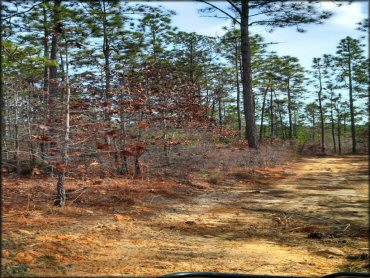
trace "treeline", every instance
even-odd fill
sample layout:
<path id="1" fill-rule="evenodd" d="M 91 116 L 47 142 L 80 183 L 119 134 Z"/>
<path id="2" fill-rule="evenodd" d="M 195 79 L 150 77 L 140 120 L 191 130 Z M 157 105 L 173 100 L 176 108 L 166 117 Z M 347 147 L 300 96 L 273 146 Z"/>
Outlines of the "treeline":
<path id="1" fill-rule="evenodd" d="M 140 159 L 145 153 L 153 160 L 152 167 L 171 167 L 171 156 L 181 147 L 189 149 L 196 144 L 241 143 L 246 140 L 252 148 L 258 148 L 255 138 L 261 143 L 283 141 L 305 145 L 320 142 L 320 151 L 341 153 L 347 148 L 350 137 L 351 153 L 359 152 L 358 142 L 362 142 L 361 151 L 367 151 L 366 139 L 368 104 L 366 86 L 368 82 L 368 65 L 360 39 L 346 37 L 338 43 L 337 53 L 315 58 L 311 69 L 308 73 L 295 57 L 279 55 L 268 50 L 269 43 L 262 36 L 249 34 L 245 19 L 245 8 L 272 17 L 275 27 L 293 26 L 308 23 L 320 23 L 330 15 L 319 11 L 310 2 L 299 6 L 281 1 L 244 2 L 231 1 L 239 15 L 220 38 L 179 31 L 172 24 L 171 18 L 175 13 L 160 6 L 156 7 L 121 1 L 3 1 L 2 51 L 3 63 L 2 155 L 6 172 L 12 167 L 21 175 L 24 163 L 34 170 L 47 169 L 58 176 L 58 197 L 55 204 L 63 207 L 65 199 L 64 179 L 67 174 L 77 173 L 87 175 L 99 167 L 100 172 L 139 176 L 143 169 Z M 296 11 L 296 17 L 287 17 L 287 11 Z M 215 13 L 214 7 L 210 6 L 204 13 Z M 261 20 L 255 24 L 266 24 Z"/>

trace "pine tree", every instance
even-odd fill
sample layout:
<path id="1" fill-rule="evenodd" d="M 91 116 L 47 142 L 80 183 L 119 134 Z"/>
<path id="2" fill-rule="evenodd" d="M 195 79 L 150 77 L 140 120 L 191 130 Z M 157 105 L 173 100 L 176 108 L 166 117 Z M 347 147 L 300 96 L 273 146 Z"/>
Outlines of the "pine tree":
<path id="1" fill-rule="evenodd" d="M 343 87 L 348 89 L 349 95 L 350 118 L 351 124 L 352 152 L 353 153 L 357 153 L 356 138 L 356 124 L 355 119 L 356 109 L 354 103 L 356 99 L 356 95 L 361 91 L 365 82 L 363 81 L 367 80 L 366 67 L 362 67 L 366 64 L 366 60 L 363 55 L 364 51 L 363 52 L 362 46 L 359 40 L 348 37 L 342 39 L 337 47 L 337 52 L 336 61 L 339 68 L 339 72 L 338 79 L 343 85 Z"/>
<path id="2" fill-rule="evenodd" d="M 294 2 L 266 0 L 262 1 L 234 0 L 229 0 L 231 13 L 218 7 L 217 5 L 203 0 L 198 1 L 208 4 L 210 7 L 203 10 L 203 12 L 214 13 L 220 12 L 230 18 L 235 22 L 240 23 L 241 35 L 241 49 L 243 74 L 242 75 L 244 110 L 246 126 L 246 138 L 251 148 L 258 149 L 258 144 L 255 117 L 254 97 L 252 76 L 251 50 L 249 37 L 250 31 L 250 27 L 254 25 L 262 25 L 272 30 L 277 27 L 295 26 L 299 32 L 303 32 L 302 24 L 321 23 L 332 15 L 327 11 L 321 12 L 317 10 L 315 4 L 319 1 L 313 1 L 309 3 L 298 3 Z M 255 21 L 256 15 L 259 15 Z"/>
<path id="3" fill-rule="evenodd" d="M 281 57 L 280 72 L 280 78 L 282 82 L 281 85 L 281 90 L 287 94 L 287 103 L 289 126 L 289 139 L 292 140 L 294 139 L 295 130 L 294 129 L 293 116 L 295 109 L 295 102 L 297 98 L 298 92 L 302 96 L 303 91 L 304 91 L 303 87 L 303 83 L 305 79 L 304 71 L 303 67 L 299 64 L 299 60 L 296 57 L 288 56 Z"/>
<path id="4" fill-rule="evenodd" d="M 325 119 L 324 114 L 323 93 L 323 66 L 322 62 L 323 63 L 321 58 L 313 58 L 313 63 L 312 68 L 314 69 L 313 76 L 317 80 L 318 84 L 314 85 L 317 90 L 317 94 L 319 106 L 320 119 L 321 125 L 321 153 L 325 155 Z"/>

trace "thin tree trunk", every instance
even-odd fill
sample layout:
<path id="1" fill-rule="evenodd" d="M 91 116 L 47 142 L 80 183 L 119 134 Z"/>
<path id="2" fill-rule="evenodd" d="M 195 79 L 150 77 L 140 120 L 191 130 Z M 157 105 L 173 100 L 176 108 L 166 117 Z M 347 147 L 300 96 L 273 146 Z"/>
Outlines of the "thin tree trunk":
<path id="1" fill-rule="evenodd" d="M 337 112 L 338 116 L 337 117 L 337 130 L 338 146 L 338 154 L 341 154 L 342 151 L 341 146 L 341 118 L 339 110 Z"/>
<path id="2" fill-rule="evenodd" d="M 215 109 L 216 103 L 215 97 L 214 99 L 213 97 L 212 103 L 211 114 L 211 118 L 214 119 L 215 115 L 215 111 L 216 107 Z"/>
<path id="3" fill-rule="evenodd" d="M 235 40 L 235 62 L 236 80 L 237 98 L 237 111 L 238 129 L 239 139 L 243 138 L 242 137 L 242 126 L 241 121 L 240 102 L 240 93 L 239 74 L 239 50 L 238 52 L 239 47 L 237 41 L 237 37 Z"/>
<path id="4" fill-rule="evenodd" d="M 156 35 L 155 31 L 152 30 L 152 36 L 153 50 L 153 54 L 154 62 L 155 64 L 157 60 L 157 56 L 156 43 Z"/>
<path id="5" fill-rule="evenodd" d="M 163 134 L 164 150 L 163 148 L 165 159 L 165 163 L 166 165 L 170 165 L 169 152 L 169 146 L 167 146 L 168 135 L 167 132 L 167 124 L 166 119 L 164 119 L 163 124 Z"/>
<path id="6" fill-rule="evenodd" d="M 274 95 L 276 104 L 277 106 L 277 110 L 279 113 L 279 119 L 281 127 L 282 137 L 284 141 L 286 138 L 285 130 L 285 126 L 283 120 L 282 114 L 282 110 L 280 106 L 278 99 L 277 101 L 277 96 L 275 91 L 274 90 Z"/>
<path id="7" fill-rule="evenodd" d="M 264 115 L 266 100 L 267 93 L 269 88 L 269 86 L 267 86 L 264 92 L 263 96 L 263 100 L 261 112 L 261 117 L 260 128 L 259 141 L 261 142 L 263 138 L 263 129 Z"/>
<path id="8" fill-rule="evenodd" d="M 19 175 L 21 174 L 20 155 L 19 135 L 19 110 L 19 106 L 18 91 L 16 91 L 15 96 L 15 118 L 14 133 L 15 131 L 14 137 L 15 135 L 14 140 L 15 144 L 16 156 L 17 174 Z"/>
<path id="9" fill-rule="evenodd" d="M 194 52 L 193 48 L 194 48 L 193 44 L 193 40 L 191 37 L 190 42 L 190 80 L 193 85 L 195 83 L 194 74 L 194 56 L 193 52 Z"/>
<path id="10" fill-rule="evenodd" d="M 66 41 L 66 50 L 65 48 L 66 56 L 66 69 L 65 73 L 66 93 L 66 103 L 65 118 L 66 118 L 64 139 L 62 151 L 62 157 L 63 167 L 58 174 L 57 193 L 57 197 L 55 202 L 55 206 L 61 207 L 65 206 L 65 202 L 66 198 L 64 183 L 67 167 L 68 169 L 68 149 L 70 130 L 70 86 L 69 81 L 68 58 L 68 46 Z"/>
<path id="11" fill-rule="evenodd" d="M 127 175 L 128 173 L 127 160 L 127 156 L 125 155 L 126 141 L 126 131 L 125 120 L 124 109 L 124 105 L 123 100 L 124 102 L 124 96 L 123 94 L 124 90 L 121 90 L 120 99 L 120 116 L 121 132 L 120 149 L 121 155 L 122 153 L 121 158 L 120 165 L 118 169 L 119 174 L 123 175 Z M 125 82 L 124 80 L 123 82 L 123 86 L 124 86 Z"/>
<path id="12" fill-rule="evenodd" d="M 282 115 L 281 110 L 279 110 L 280 126 L 281 124 L 282 139 L 284 140 L 286 139 L 285 128 L 285 124 L 284 126 Z"/>
<path id="13" fill-rule="evenodd" d="M 219 124 L 221 128 L 223 123 L 222 114 L 222 100 L 220 96 L 218 98 L 218 108 Z"/>
<path id="14" fill-rule="evenodd" d="M 141 170 L 138 157 L 135 157 L 135 177 L 137 177 L 141 175 Z"/>
<path id="15" fill-rule="evenodd" d="M 53 22 L 54 26 L 53 31 L 52 42 L 50 55 L 50 59 L 53 64 L 49 67 L 50 77 L 49 84 L 51 110 L 55 108 L 56 102 L 58 95 L 58 67 L 57 63 L 58 51 L 58 45 L 60 33 L 60 12 L 61 0 L 54 0 L 54 11 Z"/>
<path id="16" fill-rule="evenodd" d="M 208 107 L 210 103 L 209 89 L 208 86 L 208 79 L 207 72 L 204 73 L 205 79 L 205 85 L 206 91 L 205 104 L 207 108 L 206 113 L 207 117 L 209 112 L 209 111 Z"/>
<path id="17" fill-rule="evenodd" d="M 347 120 L 346 113 L 343 113 L 343 130 L 344 128 L 343 132 L 344 138 L 346 138 L 347 128 Z"/>
<path id="18" fill-rule="evenodd" d="M 52 42 L 51 46 L 50 59 L 53 64 L 50 66 L 49 71 L 50 76 L 49 83 L 49 92 L 50 94 L 49 99 L 50 121 L 53 122 L 57 121 L 58 114 L 56 110 L 57 100 L 59 91 L 58 80 L 58 67 L 57 63 L 58 51 L 58 45 L 61 29 L 60 15 L 61 11 L 60 7 L 62 0 L 54 0 L 53 15 L 53 31 Z M 64 174 L 60 173 L 58 176 L 57 189 L 57 196 L 54 204 L 57 206 L 64 206 L 65 199 L 64 180 Z"/>
<path id="19" fill-rule="evenodd" d="M 256 128 L 255 117 L 254 96 L 252 86 L 251 52 L 250 46 L 249 35 L 249 0 L 241 0 L 241 45 L 242 65 L 243 71 L 242 75 L 244 108 L 245 121 L 246 125 L 246 138 L 248 141 L 249 148 L 258 149 L 259 145 L 258 144 Z"/>
<path id="20" fill-rule="evenodd" d="M 315 125 L 315 113 L 313 110 L 312 115 L 312 141 L 315 142 L 315 132 L 316 134 Z"/>
<path id="21" fill-rule="evenodd" d="M 298 130 L 298 123 L 297 125 L 298 119 L 297 121 L 298 115 L 297 110 L 294 110 L 293 114 L 294 116 L 293 130 L 293 134 L 294 138 L 297 138 Z"/>
<path id="22" fill-rule="evenodd" d="M 292 118 L 291 103 L 290 86 L 290 80 L 288 79 L 287 83 L 287 87 L 288 103 L 288 110 L 289 126 L 289 139 L 292 140 L 293 138 L 293 127 Z"/>
<path id="23" fill-rule="evenodd" d="M 335 131 L 335 126 L 333 112 L 333 92 L 331 89 L 330 102 L 330 115 L 331 125 L 331 129 L 333 144 L 333 150 L 335 154 L 337 150 L 336 146 Z"/>
<path id="24" fill-rule="evenodd" d="M 57 195 L 54 205 L 58 207 L 61 207 L 65 206 L 66 194 L 64 185 L 65 179 L 65 173 L 66 172 L 62 171 L 58 174 L 57 191 Z"/>
<path id="25" fill-rule="evenodd" d="M 101 11 L 103 14 L 103 44 L 104 64 L 105 80 L 104 101 L 109 102 L 110 97 L 109 95 L 111 90 L 111 86 L 110 63 L 110 44 L 108 36 L 107 24 L 106 19 L 106 8 L 105 4 L 106 4 L 105 0 L 103 0 L 102 3 L 103 7 L 101 7 Z M 110 120 L 109 114 L 107 109 L 105 109 L 104 116 L 106 122 L 109 122 Z"/>
<path id="26" fill-rule="evenodd" d="M 325 152 L 325 126 L 323 109 L 322 102 L 322 86 L 321 75 L 321 71 L 319 67 L 318 69 L 319 87 L 318 95 L 319 105 L 320 116 L 321 124 L 321 153 L 324 154 Z"/>
<path id="27" fill-rule="evenodd" d="M 65 73 L 64 69 L 65 67 L 62 53 L 59 53 L 60 65 L 59 70 L 60 68 L 60 75 L 61 83 L 64 84 L 65 82 Z M 62 91 L 59 91 L 59 99 L 62 104 L 64 101 L 64 90 L 60 90 Z"/>
<path id="28" fill-rule="evenodd" d="M 30 113 L 31 107 L 30 109 L 31 103 L 31 93 L 30 90 L 28 95 L 27 112 L 27 120 L 28 140 L 29 140 L 28 144 L 29 148 L 31 165 L 34 167 L 36 163 L 36 159 L 34 149 L 32 142 L 31 125 L 31 120 Z M 32 90 L 34 90 L 34 86 L 32 83 Z"/>
<path id="29" fill-rule="evenodd" d="M 349 55 L 348 56 L 348 65 L 349 73 L 348 71 L 349 83 L 349 90 L 350 110 L 351 126 L 352 146 L 352 153 L 356 153 L 357 152 L 356 143 L 356 135 L 355 122 L 354 113 L 355 115 L 353 100 L 353 92 L 352 77 L 352 73 L 351 54 L 351 49 L 348 40 L 347 45 L 349 47 L 347 47 Z"/>
<path id="30" fill-rule="evenodd" d="M 49 31 L 47 27 L 47 15 L 45 6 L 44 5 L 42 6 L 43 10 L 43 20 L 44 36 L 43 40 L 44 54 L 44 59 L 48 59 L 49 57 L 49 47 L 48 43 Z M 48 93 L 49 87 L 48 89 L 49 73 L 49 68 L 46 62 L 45 63 L 43 75 L 43 88 L 45 93 L 48 94 L 49 92 Z M 43 2 L 45 5 L 46 1 L 44 0 Z"/>
<path id="31" fill-rule="evenodd" d="M 272 140 L 274 136 L 274 122 L 273 105 L 273 89 L 271 86 L 270 91 L 270 139 Z"/>
<path id="32" fill-rule="evenodd" d="M 49 122 L 52 123 L 58 122 L 59 114 L 57 110 L 59 90 L 58 71 L 58 56 L 59 48 L 58 50 L 59 38 L 62 32 L 61 23 L 61 4 L 62 0 L 54 0 L 53 13 L 53 27 L 52 40 L 50 54 L 50 61 L 51 63 L 49 69 L 49 79 L 48 83 L 49 87 L 49 101 L 48 105 L 49 115 Z M 55 131 L 48 131 L 49 132 L 45 132 L 53 137 Z M 48 146 L 55 146 L 56 143 L 52 141 L 53 142 L 48 143 Z M 44 146 L 41 146 L 41 151 L 44 152 L 45 150 Z"/>

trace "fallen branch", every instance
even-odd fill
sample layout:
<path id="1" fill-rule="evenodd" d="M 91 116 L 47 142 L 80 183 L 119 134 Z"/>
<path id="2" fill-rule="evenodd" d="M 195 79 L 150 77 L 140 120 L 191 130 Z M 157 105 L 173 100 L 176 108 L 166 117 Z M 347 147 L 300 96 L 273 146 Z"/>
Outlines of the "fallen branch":
<path id="1" fill-rule="evenodd" d="M 86 189 L 84 190 L 73 200 L 71 202 L 69 205 L 72 205 L 84 192 L 88 190 L 88 188 L 84 188 Z"/>

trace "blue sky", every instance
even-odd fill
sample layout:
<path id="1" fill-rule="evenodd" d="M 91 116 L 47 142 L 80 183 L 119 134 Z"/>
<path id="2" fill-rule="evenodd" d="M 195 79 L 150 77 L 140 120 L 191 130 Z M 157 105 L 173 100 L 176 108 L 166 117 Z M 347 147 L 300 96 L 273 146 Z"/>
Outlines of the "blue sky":
<path id="1" fill-rule="evenodd" d="M 331 1 L 323 1 L 319 4 L 324 9 L 332 11 L 334 15 L 322 25 L 305 25 L 306 33 L 299 33 L 293 28 L 276 29 L 273 33 L 266 32 L 262 26 L 255 26 L 251 28 L 251 32 L 262 35 L 267 41 L 280 42 L 276 45 L 270 45 L 268 49 L 276 51 L 280 55 L 291 55 L 299 58 L 302 64 L 306 69 L 310 68 L 313 57 L 319 57 L 325 54 L 334 54 L 339 41 L 346 36 L 350 36 L 357 38 L 365 34 L 355 30 L 357 22 L 361 21 L 368 16 L 368 1 L 361 1 L 355 2 L 349 5 L 344 2 L 342 7 L 338 7 Z M 178 14 L 173 17 L 173 24 L 178 27 L 180 31 L 195 32 L 201 34 L 214 36 L 223 34 L 222 27 L 229 25 L 228 20 L 205 17 L 201 17 L 198 12 L 198 9 L 207 5 L 193 1 L 152 1 L 151 5 L 160 5 L 173 10 Z M 228 5 L 222 1 L 213 1 L 217 6 Z M 147 1 L 142 3 L 148 4 Z"/>

